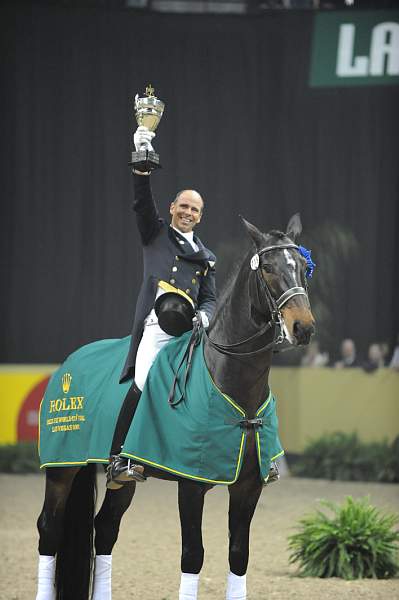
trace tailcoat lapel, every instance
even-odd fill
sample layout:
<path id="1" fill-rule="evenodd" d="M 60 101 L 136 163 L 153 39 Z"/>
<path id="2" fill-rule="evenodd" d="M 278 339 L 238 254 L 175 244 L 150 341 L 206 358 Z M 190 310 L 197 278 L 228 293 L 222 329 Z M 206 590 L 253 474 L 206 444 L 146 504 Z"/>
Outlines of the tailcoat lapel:
<path id="1" fill-rule="evenodd" d="M 170 226 L 168 233 L 170 237 L 174 242 L 178 248 L 180 252 L 176 252 L 178 256 L 193 262 L 214 260 L 213 256 L 203 244 L 200 239 L 196 236 L 194 236 L 194 241 L 197 245 L 199 249 L 197 252 L 193 251 L 191 244 L 177 231 Z"/>

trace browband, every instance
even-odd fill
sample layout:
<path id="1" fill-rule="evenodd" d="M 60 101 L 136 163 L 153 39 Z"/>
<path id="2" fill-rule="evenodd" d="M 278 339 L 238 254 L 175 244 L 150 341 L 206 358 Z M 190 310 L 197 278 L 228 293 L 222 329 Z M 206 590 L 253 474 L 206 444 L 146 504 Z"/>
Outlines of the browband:
<path id="1" fill-rule="evenodd" d="M 259 256 L 269 251 L 277 249 L 286 249 L 291 248 L 299 250 L 299 246 L 293 243 L 288 244 L 268 246 L 260 250 L 258 253 Z"/>
<path id="2" fill-rule="evenodd" d="M 259 252 L 255 253 L 251 259 L 250 263 L 251 269 L 256 271 L 259 267 L 260 262 L 259 257 L 267 252 L 274 250 L 281 249 L 297 249 L 299 252 L 299 248 L 296 244 L 290 243 L 291 244 L 278 245 L 274 245 L 263 248 Z"/>

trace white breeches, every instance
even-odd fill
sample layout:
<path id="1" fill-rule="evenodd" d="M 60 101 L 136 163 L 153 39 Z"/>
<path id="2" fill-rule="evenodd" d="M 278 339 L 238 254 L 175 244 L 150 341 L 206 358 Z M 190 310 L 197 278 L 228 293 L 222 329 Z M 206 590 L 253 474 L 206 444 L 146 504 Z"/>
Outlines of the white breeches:
<path id="1" fill-rule="evenodd" d="M 149 370 L 153 363 L 158 353 L 173 337 L 162 330 L 157 322 L 145 324 L 142 338 L 137 351 L 135 366 L 135 382 L 138 388 L 142 391 Z"/>

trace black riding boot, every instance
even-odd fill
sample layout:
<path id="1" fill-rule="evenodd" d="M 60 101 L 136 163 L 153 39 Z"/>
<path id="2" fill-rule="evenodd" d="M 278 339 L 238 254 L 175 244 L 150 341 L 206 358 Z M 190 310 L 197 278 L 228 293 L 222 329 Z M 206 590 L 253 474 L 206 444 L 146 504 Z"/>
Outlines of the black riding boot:
<path id="1" fill-rule="evenodd" d="M 107 468 L 107 489 L 115 490 L 120 488 L 126 483 L 146 480 L 143 474 L 144 468 L 140 465 L 135 465 L 128 459 L 119 455 L 121 451 L 140 399 L 141 393 L 134 381 L 126 396 L 120 410 L 111 446 L 110 459 L 110 463 Z"/>

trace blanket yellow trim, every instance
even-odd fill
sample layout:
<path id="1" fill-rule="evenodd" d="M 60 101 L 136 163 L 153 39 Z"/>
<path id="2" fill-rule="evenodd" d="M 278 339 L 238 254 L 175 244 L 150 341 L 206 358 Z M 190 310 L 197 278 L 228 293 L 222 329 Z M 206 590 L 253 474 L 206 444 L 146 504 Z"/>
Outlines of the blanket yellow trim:
<path id="1" fill-rule="evenodd" d="M 239 453 L 236 468 L 234 479 L 230 481 L 210 479 L 182 472 L 143 458 L 139 456 L 123 452 L 123 456 L 131 458 L 140 462 L 156 468 L 160 468 L 178 476 L 184 476 L 184 477 L 198 481 L 209 483 L 231 485 L 237 481 L 240 470 L 242 459 L 243 451 L 245 443 L 246 435 L 242 433 Z"/>

